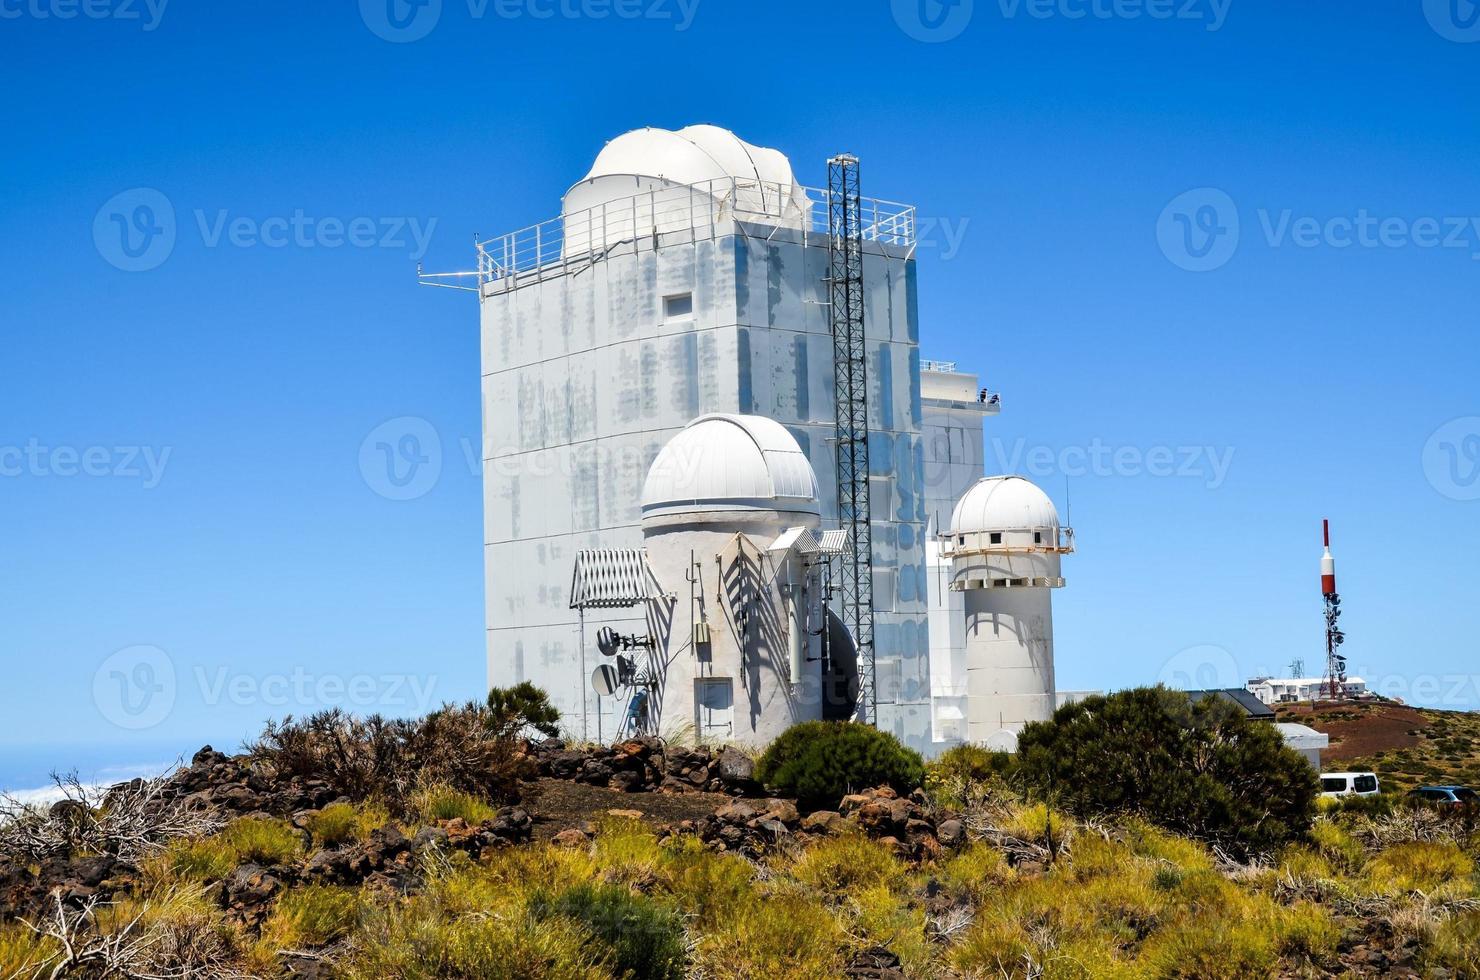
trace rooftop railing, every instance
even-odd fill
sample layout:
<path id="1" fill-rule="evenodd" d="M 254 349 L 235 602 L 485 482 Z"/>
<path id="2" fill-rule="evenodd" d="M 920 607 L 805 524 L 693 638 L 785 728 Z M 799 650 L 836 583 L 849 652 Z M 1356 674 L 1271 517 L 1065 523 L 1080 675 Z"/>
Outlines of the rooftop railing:
<path id="1" fill-rule="evenodd" d="M 478 267 L 474 273 L 423 274 L 423 281 L 475 274 L 480 287 L 486 283 L 531 275 L 538 278 L 566 271 L 570 266 L 602 258 L 622 246 L 671 232 L 691 231 L 696 241 L 733 233 L 734 222 L 748 222 L 826 235 L 830 232 L 828 192 L 800 185 L 727 178 L 689 185 L 657 186 L 625 198 L 606 202 L 477 243 Z M 867 198 L 861 200 L 861 234 L 865 241 L 908 247 L 916 243 L 915 208 L 903 204 Z"/>

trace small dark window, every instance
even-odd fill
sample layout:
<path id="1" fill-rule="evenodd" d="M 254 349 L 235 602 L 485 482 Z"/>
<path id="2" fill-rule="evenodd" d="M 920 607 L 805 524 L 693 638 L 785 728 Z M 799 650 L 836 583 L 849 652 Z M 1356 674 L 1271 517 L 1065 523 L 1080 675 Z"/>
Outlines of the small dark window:
<path id="1" fill-rule="evenodd" d="M 990 544 L 1002 544 L 1002 532 L 990 532 L 989 538 Z"/>
<path id="2" fill-rule="evenodd" d="M 1347 787 L 1347 780 L 1343 777 L 1322 777 L 1321 782 L 1323 792 L 1332 793 L 1337 793 L 1346 791 Z"/>
<path id="3" fill-rule="evenodd" d="M 962 536 L 958 536 L 958 544 L 964 546 L 966 540 L 964 535 L 960 535 Z"/>
<path id="4" fill-rule="evenodd" d="M 1034 544 L 1042 544 L 1042 533 L 1035 530 L 1034 535 Z"/>
<path id="5" fill-rule="evenodd" d="M 693 301 L 691 292 L 664 297 L 664 317 L 669 320 L 690 317 L 693 313 Z"/>
<path id="6" fill-rule="evenodd" d="M 1354 783 L 1356 792 L 1361 793 L 1372 793 L 1377 791 L 1378 785 L 1376 778 L 1370 775 L 1360 775 L 1355 778 Z"/>

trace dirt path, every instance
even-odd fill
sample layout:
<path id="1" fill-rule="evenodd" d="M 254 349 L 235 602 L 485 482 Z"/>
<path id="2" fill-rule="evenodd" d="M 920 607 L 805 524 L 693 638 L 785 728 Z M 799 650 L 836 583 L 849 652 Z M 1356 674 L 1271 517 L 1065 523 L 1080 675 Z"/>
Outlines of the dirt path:
<path id="1" fill-rule="evenodd" d="M 544 778 L 536 783 L 534 790 L 522 804 L 534 819 L 533 836 L 536 841 L 549 840 L 562 830 L 578 827 L 585 821 L 594 821 L 613 809 L 640 811 L 645 820 L 655 825 L 672 824 L 709 815 L 732 799 L 726 795 L 706 793 L 623 793 L 606 788 L 564 780 Z"/>

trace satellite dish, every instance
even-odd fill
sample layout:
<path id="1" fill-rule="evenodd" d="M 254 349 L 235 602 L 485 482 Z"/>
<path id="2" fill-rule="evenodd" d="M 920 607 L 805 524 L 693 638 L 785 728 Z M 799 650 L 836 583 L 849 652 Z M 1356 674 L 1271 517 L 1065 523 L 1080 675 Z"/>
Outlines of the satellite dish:
<path id="1" fill-rule="evenodd" d="M 614 656 L 621 646 L 621 637 L 614 628 L 608 626 L 600 629 L 597 634 L 597 646 L 601 654 L 608 657 Z"/>
<path id="2" fill-rule="evenodd" d="M 617 670 L 610 665 L 602 664 L 595 669 L 591 676 L 592 687 L 599 696 L 604 697 L 613 696 L 619 687 L 619 680 Z"/>

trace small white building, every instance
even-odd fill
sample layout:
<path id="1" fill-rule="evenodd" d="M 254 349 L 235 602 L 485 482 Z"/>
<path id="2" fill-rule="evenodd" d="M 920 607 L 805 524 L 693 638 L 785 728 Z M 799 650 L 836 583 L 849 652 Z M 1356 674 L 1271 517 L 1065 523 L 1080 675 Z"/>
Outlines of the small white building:
<path id="1" fill-rule="evenodd" d="M 1322 767 L 1321 753 L 1329 747 L 1329 736 L 1304 725 L 1293 723 L 1275 723 L 1276 728 L 1283 738 L 1287 746 L 1301 754 L 1318 772 Z"/>
<path id="2" fill-rule="evenodd" d="M 1251 678 L 1245 688 L 1266 704 L 1293 703 L 1329 698 L 1329 678 L 1264 678 Z M 1344 685 L 1345 697 L 1365 697 L 1368 693 L 1366 682 L 1361 677 L 1348 677 Z"/>

